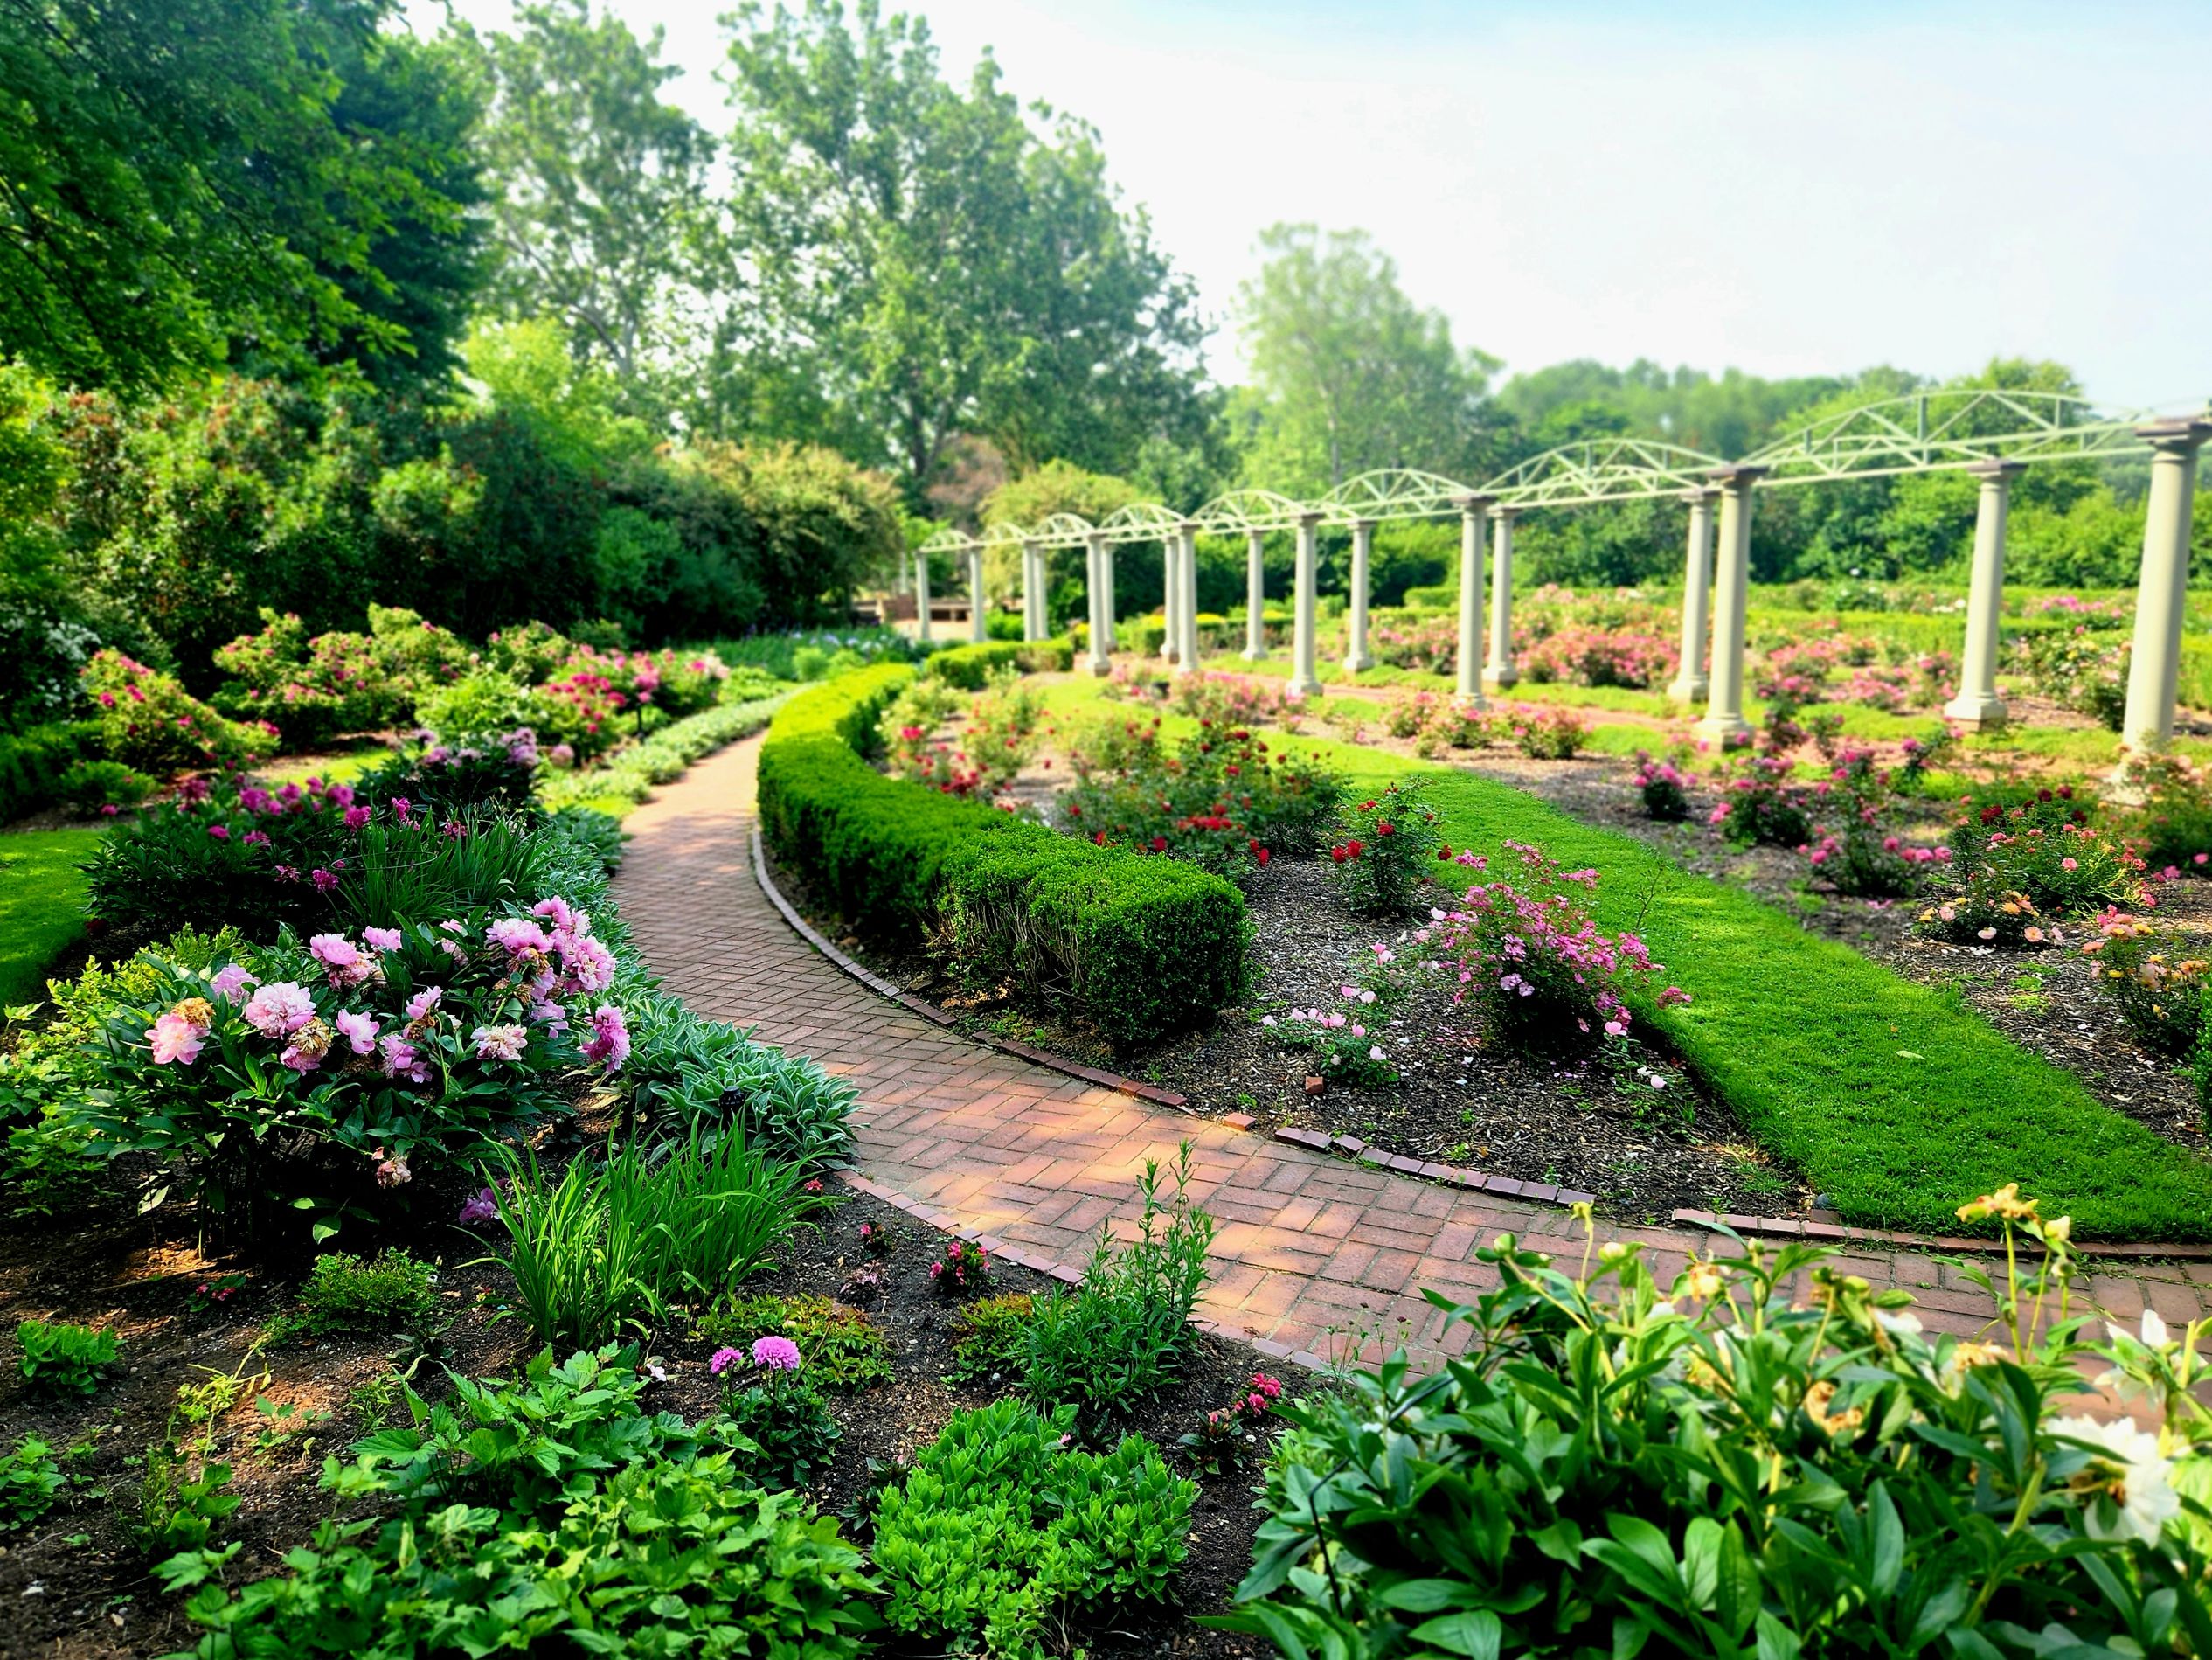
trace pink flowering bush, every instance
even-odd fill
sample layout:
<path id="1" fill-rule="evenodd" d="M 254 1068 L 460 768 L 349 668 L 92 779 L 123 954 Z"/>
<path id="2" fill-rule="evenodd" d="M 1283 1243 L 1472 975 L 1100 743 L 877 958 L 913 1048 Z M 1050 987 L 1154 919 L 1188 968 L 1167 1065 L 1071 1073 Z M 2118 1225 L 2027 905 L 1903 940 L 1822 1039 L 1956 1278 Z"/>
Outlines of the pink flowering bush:
<path id="1" fill-rule="evenodd" d="M 1829 778 L 1814 786 L 1809 799 L 1815 821 L 1810 825 L 1805 851 L 1815 872 L 1847 895 L 1891 896 L 1910 893 L 1927 869 L 1950 863 L 1952 856 L 1949 847 L 1925 847 L 1907 844 L 1896 828 L 1896 794 L 1890 772 L 1877 766 L 1872 750 L 1851 749 L 1841 752 Z"/>
<path id="2" fill-rule="evenodd" d="M 933 1287 L 942 1295 L 963 1299 L 986 1289 L 989 1282 L 989 1263 L 987 1250 L 978 1243 L 955 1238 L 947 1240 L 940 1258 L 930 1265 L 929 1278 Z"/>
<path id="3" fill-rule="evenodd" d="M 1425 960 L 1457 982 L 1453 1002 L 1474 1001 L 1498 1037 L 1515 1046 L 1549 1052 L 1577 1050 L 1628 1035 L 1632 1019 L 1627 997 L 1664 975 L 1640 940 L 1629 932 L 1609 937 L 1598 929 L 1588 908 L 1598 879 L 1595 869 L 1567 871 L 1536 846 L 1508 841 L 1503 846 L 1515 868 L 1511 876 L 1470 886 L 1451 910 L 1434 912 L 1432 923 L 1412 936 Z M 1655 996 L 1661 1007 L 1690 1000 L 1680 988 L 1667 984 Z M 1487 870 L 1487 860 L 1463 853 L 1457 863 L 1477 872 Z"/>
<path id="4" fill-rule="evenodd" d="M 331 632 L 309 638 L 300 616 L 262 608 L 263 629 L 257 634 L 241 636 L 214 652 L 215 663 L 228 677 L 212 696 L 216 708 L 231 717 L 267 721 L 277 726 L 288 745 L 297 747 L 323 742 L 342 733 L 374 730 L 405 720 L 412 712 L 416 688 L 411 679 L 393 675 L 377 639 L 365 634 Z"/>
<path id="5" fill-rule="evenodd" d="M 1647 752 L 1639 750 L 1635 755 L 1636 767 L 1632 781 L 1638 790 L 1646 816 L 1655 821 L 1673 823 L 1687 819 L 1689 810 L 1686 777 L 1671 761 L 1653 756 Z"/>
<path id="6" fill-rule="evenodd" d="M 114 649 L 102 649 L 83 666 L 79 677 L 101 731 L 101 745 L 107 758 L 158 774 L 191 767 L 238 770 L 276 753 L 277 732 L 273 725 L 234 722 L 187 693 L 173 676 L 150 668 Z"/>
<path id="7" fill-rule="evenodd" d="M 1657 635 L 1633 630 L 1571 626 L 1561 629 L 1537 642 L 1522 660 L 1522 671 L 1533 684 L 1556 683 L 1592 687 L 1645 688 L 1666 684 L 1674 675 L 1678 654 L 1676 647 Z"/>
<path id="8" fill-rule="evenodd" d="M 1588 720 L 1570 706 L 1515 704 L 1494 715 L 1491 726 L 1499 737 L 1512 743 L 1523 754 L 1533 759 L 1567 760 L 1576 755 L 1588 740 L 1591 731 Z"/>
<path id="9" fill-rule="evenodd" d="M 1259 1434 L 1284 1393 L 1280 1381 L 1268 1373 L 1254 1372 L 1240 1395 L 1224 1406 L 1210 1411 L 1200 1427 L 1180 1437 L 1175 1444 L 1186 1453 L 1195 1469 L 1202 1475 L 1222 1478 L 1234 1474 L 1259 1443 Z"/>
<path id="10" fill-rule="evenodd" d="M 2202 940 L 2125 912 L 2111 909 L 2095 919 L 2096 936 L 2082 947 L 2082 955 L 2093 960 L 2098 991 L 2114 1004 L 2142 1043 L 2159 1053 L 2177 1058 L 2201 1052 L 2208 1034 L 2206 991 L 2212 984 L 2212 959 L 2208 959 Z"/>
<path id="11" fill-rule="evenodd" d="M 1339 985 L 1335 1000 L 1262 1018 L 1261 1023 L 1288 1047 L 1312 1054 L 1314 1075 L 1357 1087 L 1375 1087 L 1397 1083 L 1400 1073 L 1383 1041 L 1383 1027 L 1390 1010 L 1403 1001 L 1404 982 L 1391 974 L 1392 953 L 1378 944 L 1376 970 L 1362 976 L 1363 983 Z"/>
<path id="12" fill-rule="evenodd" d="M 1741 772 L 1724 784 L 1722 798 L 1710 811 L 1708 821 L 1730 840 L 1741 844 L 1767 844 L 1794 848 L 1806 844 L 1812 833 L 1807 792 L 1793 780 L 1793 765 L 1786 756 L 1769 754 L 1743 756 Z"/>
<path id="13" fill-rule="evenodd" d="M 2042 911 L 2059 916 L 2080 916 L 2104 907 L 2147 908 L 2151 901 L 2141 875 L 2146 865 L 2124 839 L 2098 823 L 2091 804 L 2070 786 L 2040 788 L 2028 799 L 2009 803 L 1961 798 L 1959 820 L 1951 837 L 1959 879 L 1971 887 L 2019 892 Z"/>
<path id="14" fill-rule="evenodd" d="M 2212 869 L 2212 768 L 2201 767 L 2179 755 L 2129 755 L 2123 761 L 2124 781 L 2142 796 L 2141 804 L 2128 812 L 2125 821 L 2128 838 L 2151 869 L 2171 867 L 2202 875 Z"/>
<path id="15" fill-rule="evenodd" d="M 185 969 L 149 952 L 149 994 L 119 1002 L 106 1018 L 97 1046 L 109 1099 L 87 1109 L 87 1121 L 111 1152 L 145 1154 L 174 1169 L 165 1191 L 190 1192 L 223 1232 L 257 1234 L 292 1211 L 311 1212 L 317 1238 L 328 1235 L 344 1214 L 383 1209 L 376 1195 L 409 1185 L 420 1168 L 442 1173 L 487 1159 L 507 1126 L 558 1106 L 558 1087 L 571 1075 L 611 1073 L 628 1054 L 622 1017 L 607 997 L 617 963 L 585 915 L 551 897 L 528 909 L 316 934 L 303 941 L 292 933 L 211 969 Z"/>

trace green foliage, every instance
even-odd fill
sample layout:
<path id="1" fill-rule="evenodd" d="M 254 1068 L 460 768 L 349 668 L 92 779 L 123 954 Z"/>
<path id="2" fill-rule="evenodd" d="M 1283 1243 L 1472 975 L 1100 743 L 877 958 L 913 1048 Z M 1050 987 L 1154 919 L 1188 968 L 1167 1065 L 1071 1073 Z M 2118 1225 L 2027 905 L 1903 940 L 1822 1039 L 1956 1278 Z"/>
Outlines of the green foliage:
<path id="1" fill-rule="evenodd" d="M 81 816 L 90 816 L 104 808 L 135 808 L 158 787 L 157 781 L 121 762 L 107 761 L 82 761 L 72 765 L 58 781 L 57 793 L 63 802 Z"/>
<path id="2" fill-rule="evenodd" d="M 63 1486 L 63 1475 L 48 1443 L 34 1435 L 21 1436 L 12 1449 L 0 1458 L 0 1529 L 17 1529 L 45 1514 Z"/>
<path id="3" fill-rule="evenodd" d="M 101 739 L 98 722 L 79 721 L 35 726 L 13 733 L 0 732 L 0 823 L 41 810 L 62 797 L 62 779 L 94 753 Z"/>
<path id="4" fill-rule="evenodd" d="M 1191 1205 L 1186 1191 L 1190 1171 L 1190 1143 L 1181 1147 L 1172 1199 L 1161 1200 L 1159 1165 L 1148 1160 L 1140 1184 L 1142 1203 L 1138 1233 L 1117 1251 L 1110 1221 L 1105 1226 L 1079 1288 L 1051 1295 L 1036 1303 L 1027 1325 L 1023 1390 L 1040 1405 L 1072 1407 L 1086 1440 L 1095 1439 L 1102 1422 L 1159 1393 L 1175 1379 L 1195 1339 L 1189 1321 L 1209 1275 L 1205 1257 L 1217 1226 L 1210 1213 Z"/>
<path id="5" fill-rule="evenodd" d="M 273 1321 L 264 1338 L 267 1347 L 276 1348 L 307 1338 L 362 1331 L 399 1331 L 425 1338 L 444 1323 L 442 1308 L 435 1289 L 435 1268 L 402 1249 L 390 1247 L 371 1260 L 343 1252 L 318 1255 L 301 1291 L 297 1309 Z"/>
<path id="6" fill-rule="evenodd" d="M 730 1392 L 722 1408 L 732 1432 L 749 1445 L 733 1454 L 733 1461 L 753 1480 L 770 1489 L 808 1489 L 827 1473 L 843 1432 L 815 1384 L 805 1373 L 771 1372 L 763 1381 Z"/>
<path id="7" fill-rule="evenodd" d="M 1012 640 L 996 640 L 951 647 L 933 653 L 925 661 L 924 674 L 971 692 L 983 691 L 994 675 L 1010 669 L 1024 672 L 1067 672 L 1073 665 L 1074 648 L 1071 639 L 1062 636 L 1032 642 Z"/>
<path id="8" fill-rule="evenodd" d="M 640 1118 L 656 1134 L 683 1136 L 696 1127 L 713 1135 L 734 1128 L 758 1153 L 812 1170 L 849 1163 L 853 1143 L 849 1120 L 856 1093 L 850 1084 L 831 1077 L 815 1061 L 793 1056 L 753 1040 L 749 1029 L 701 1018 L 674 997 L 646 992 L 632 1002 L 632 1056 L 621 1073 Z"/>
<path id="9" fill-rule="evenodd" d="M 105 1372 L 117 1362 L 122 1341 L 112 1331 L 68 1323 L 27 1319 L 20 1323 L 16 1332 L 22 1351 L 20 1373 L 36 1390 L 51 1394 L 89 1396 L 96 1393 Z"/>
<path id="10" fill-rule="evenodd" d="M 1027 1293 L 1007 1293 L 960 1303 L 957 1314 L 959 1327 L 947 1380 L 961 1385 L 990 1386 L 1017 1381 L 1027 1372 L 1029 1332 L 1035 1309 L 1034 1299 Z"/>
<path id="11" fill-rule="evenodd" d="M 1423 798 L 1418 776 L 1389 784 L 1379 795 L 1343 809 L 1337 829 L 1339 837 L 1331 849 L 1332 870 L 1349 906 L 1361 915 L 1388 920 L 1403 915 L 1411 907 L 1417 890 L 1433 875 L 1439 852 L 1444 851 L 1438 810 Z"/>
<path id="12" fill-rule="evenodd" d="M 1085 1623 L 1106 1616 L 1117 1607 L 1165 1597 L 1174 1571 L 1183 1561 L 1196 1486 L 1172 1475 L 1152 1444 L 1133 1435 L 1104 1455 L 1061 1448 L 1072 1415 L 1064 1411 L 1048 1419 L 1013 1400 L 954 1414 L 937 1440 L 919 1453 L 904 1480 L 884 1490 L 876 1515 L 875 1562 L 888 1594 L 884 1616 L 891 1626 L 919 1642 L 1001 1656 L 1041 1656 L 1047 1636 L 1063 1622 Z"/>
<path id="13" fill-rule="evenodd" d="M 113 650 L 102 650 L 87 664 L 80 677 L 86 693 L 99 706 L 100 746 L 111 759 L 163 772 L 190 767 L 213 767 L 234 771 L 275 753 L 275 739 L 272 729 L 233 722 L 189 695 L 174 677 Z"/>
<path id="14" fill-rule="evenodd" d="M 2084 1344 L 2056 1263 L 1994 1287 L 2007 1344 L 1922 1333 L 1903 1291 L 1875 1292 L 1802 1246 L 1692 1263 L 1665 1292 L 1633 1247 L 1608 1247 L 1596 1272 L 1573 1278 L 1507 1235 L 1476 1255 L 1502 1282 L 1469 1308 L 1432 1296 L 1474 1335 L 1462 1358 L 1417 1377 L 1402 1354 L 1298 1406 L 1265 1488 L 1265 1519 L 1234 1613 L 1210 1622 L 1268 1637 L 1287 1653 L 1522 1655 L 1645 1652 L 1710 1655 L 2048 1655 L 2055 1631 L 2078 1652 L 2175 1654 L 2202 1650 L 2212 1627 L 2193 1583 L 2203 1566 L 2202 1519 L 2175 1514 L 2209 1421 L 2181 1383 L 2192 1362 L 2148 1319 L 2143 1340 Z M 2065 1412 L 2101 1358 L 2165 1412 L 2177 1469 L 2152 1434 Z M 2045 1232 L 2009 1187 L 1965 1212 L 2021 1214 L 2031 1233 Z"/>
<path id="15" fill-rule="evenodd" d="M 887 1333 L 863 1310 L 824 1297 L 765 1295 L 720 1302 L 698 1321 L 695 1330 L 704 1343 L 746 1350 L 759 1337 L 773 1335 L 788 1337 L 801 1349 L 807 1377 L 826 1388 L 851 1392 L 893 1380 Z"/>
<path id="16" fill-rule="evenodd" d="M 149 1447 L 138 1497 L 138 1517 L 133 1527 L 134 1540 L 147 1558 L 157 1559 L 203 1548 L 242 1502 L 240 1495 L 225 1491 L 234 1474 L 231 1465 L 207 1461 L 204 1449 L 197 1455 L 179 1446 L 171 1434 Z"/>
<path id="17" fill-rule="evenodd" d="M 676 721 L 634 745 L 618 750 L 596 767 L 551 774 L 538 787 L 538 799 L 550 809 L 559 809 L 580 802 L 611 800 L 642 802 L 655 786 L 674 781 L 696 761 L 764 728 L 780 702 L 780 696 L 728 704 Z"/>
<path id="18" fill-rule="evenodd" d="M 841 913 L 879 932 L 917 935 L 952 913 L 963 967 L 1029 988 L 1057 988 L 1064 1005 L 1120 1044 L 1136 1043 L 1193 1023 L 1232 1000 L 1243 984 L 1245 927 L 1241 898 L 1229 883 L 1182 866 L 1063 839 L 1044 828 L 877 774 L 856 754 L 911 670 L 879 665 L 799 695 L 779 712 L 759 759 L 759 802 L 764 834 L 780 858 Z"/>

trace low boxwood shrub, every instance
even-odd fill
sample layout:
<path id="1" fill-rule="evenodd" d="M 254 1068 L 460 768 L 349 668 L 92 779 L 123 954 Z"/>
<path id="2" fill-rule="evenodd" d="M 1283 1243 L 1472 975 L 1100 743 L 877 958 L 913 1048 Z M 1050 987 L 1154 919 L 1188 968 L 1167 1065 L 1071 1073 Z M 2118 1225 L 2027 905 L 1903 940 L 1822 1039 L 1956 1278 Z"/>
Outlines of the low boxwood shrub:
<path id="1" fill-rule="evenodd" d="M 925 663 L 924 673 L 965 691 L 981 691 L 995 672 L 1011 668 L 1024 672 L 1068 671 L 1072 667 L 1076 642 L 1071 636 L 1059 636 L 1039 642 L 995 640 L 948 648 L 933 654 Z"/>
<path id="2" fill-rule="evenodd" d="M 919 1454 L 904 1481 L 884 1488 L 877 1509 L 874 1559 L 889 1595 L 884 1615 L 893 1628 L 936 1648 L 1013 1656 L 1041 1653 L 1043 1638 L 1064 1622 L 1082 1622 L 1123 1604 L 1162 1598 L 1185 1555 L 1196 1485 L 1174 1475 L 1149 1441 L 1130 1435 L 1109 1454 L 1095 1455 L 1061 1445 L 1073 1424 L 1071 1410 L 1044 1417 L 1016 1400 L 954 1414 L 938 1440 Z"/>
<path id="3" fill-rule="evenodd" d="M 1118 1046 L 1139 1044 L 1198 1022 L 1239 997 L 1245 983 L 1248 929 L 1242 897 L 1231 883 L 1184 865 L 1060 837 L 1044 825 L 878 774 L 861 757 L 882 712 L 912 672 L 901 665 L 877 665 L 797 696 L 778 715 L 760 753 L 759 800 L 763 833 L 780 860 L 842 916 L 882 934 L 915 938 L 946 929 L 965 972 L 981 980 L 1002 980 L 1094 1025 Z"/>
<path id="4" fill-rule="evenodd" d="M 0 733 L 0 823 L 11 821 L 52 805 L 61 795 L 61 779 L 79 762 L 99 755 L 101 727 L 95 721 L 77 721 L 34 726 L 15 733 Z"/>
<path id="5" fill-rule="evenodd" d="M 2093 1344 L 2067 1294 L 2075 1263 L 2066 1233 L 2009 1187 L 1959 1209 L 1962 1220 L 2000 1219 L 2013 1247 L 2044 1247 L 2043 1268 L 1998 1281 L 1968 1268 L 1997 1304 L 1986 1337 L 1925 1337 L 1903 1291 L 1876 1291 L 1806 1245 L 1693 1261 L 1664 1288 L 1633 1246 L 1606 1245 L 1595 1272 L 1572 1277 L 1507 1235 L 1476 1257 L 1501 1282 L 1470 1307 L 1431 1298 L 1473 1331 L 1463 1356 L 1418 1376 L 1402 1354 L 1282 1412 L 1293 1421 L 1267 1478 L 1254 1564 L 1224 1626 L 1266 1636 L 1289 1655 L 2084 1657 L 2212 1653 L 2212 1622 L 2203 1603 L 2212 1418 L 2188 1389 L 2200 1363 L 2156 1316 Z M 2068 1409 L 2105 1368 L 2164 1422 L 2164 1431 Z"/>

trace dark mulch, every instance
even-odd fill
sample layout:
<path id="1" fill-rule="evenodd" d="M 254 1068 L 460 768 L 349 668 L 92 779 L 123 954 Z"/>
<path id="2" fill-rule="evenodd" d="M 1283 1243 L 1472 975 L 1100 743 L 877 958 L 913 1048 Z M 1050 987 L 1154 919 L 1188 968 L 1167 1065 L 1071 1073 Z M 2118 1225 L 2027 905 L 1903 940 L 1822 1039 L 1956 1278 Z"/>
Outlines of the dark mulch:
<path id="1" fill-rule="evenodd" d="M 243 1504 L 217 1538 L 240 1540 L 239 1579 L 270 1573 L 331 1508 L 317 1484 L 322 1459 L 374 1427 L 348 1400 L 357 1387 L 414 1360 L 414 1351 L 392 1335 L 327 1340 L 247 1360 L 261 1327 L 290 1303 L 294 1284 L 271 1264 L 205 1255 L 185 1216 L 138 1217 L 117 1202 L 65 1231 L 38 1229 L 0 1233 L 0 1319 L 63 1319 L 111 1327 L 125 1338 L 123 1364 L 91 1400 L 57 1402 L 30 1395 L 12 1373 L 0 1386 L 0 1447 L 33 1433 L 59 1449 L 87 1443 L 65 1501 L 31 1526 L 0 1539 L 0 1656 L 139 1657 L 190 1646 L 198 1634 L 155 1583 L 130 1538 L 146 1446 L 162 1435 L 180 1385 L 203 1381 L 211 1371 L 271 1374 L 220 1421 L 217 1457 L 232 1463 Z M 898 1381 L 835 1402 L 845 1434 L 835 1467 L 813 1497 L 829 1512 L 848 1505 L 864 1488 L 868 1460 L 904 1458 L 934 1437 L 953 1411 L 985 1403 L 988 1393 L 944 1384 L 956 1326 L 953 1306 L 933 1295 L 926 1269 L 940 1237 L 887 1205 L 855 1192 L 781 1269 L 748 1283 L 747 1291 L 838 1295 L 861 1261 L 859 1224 L 891 1225 L 899 1240 L 879 1287 L 851 1296 L 888 1330 Z M 1121 1631 L 1083 1635 L 1093 1652 L 1227 1656 L 1258 1655 L 1264 1645 L 1189 1624 L 1186 1615 L 1220 1609 L 1248 1565 L 1256 1525 L 1246 1476 L 1203 1483 L 1174 1607 L 1143 1613 Z M 498 1316 L 512 1286 L 501 1267 L 478 1261 L 484 1241 L 440 1227 L 413 1242 L 424 1254 L 443 1254 L 439 1290 L 451 1317 L 415 1372 L 416 1386 L 433 1400 L 447 1388 L 441 1366 L 479 1376 L 514 1371 L 537 1347 L 522 1324 Z M 1209 1337 L 1198 1338 L 1185 1379 L 1162 1401 L 1131 1403 L 1127 1427 L 1168 1448 L 1265 1364 L 1242 1346 Z M 717 1400 L 705 1344 L 686 1338 L 654 1345 L 669 1377 L 648 1393 L 648 1406 L 702 1417 Z M 331 1413 L 302 1438 L 258 1451 L 255 1395 Z M 243 1288 L 220 1307 L 195 1297 L 193 1288 L 224 1270 L 244 1275 Z M 1043 1292 L 1051 1282 L 1026 1270 L 998 1264 L 993 1289 Z"/>

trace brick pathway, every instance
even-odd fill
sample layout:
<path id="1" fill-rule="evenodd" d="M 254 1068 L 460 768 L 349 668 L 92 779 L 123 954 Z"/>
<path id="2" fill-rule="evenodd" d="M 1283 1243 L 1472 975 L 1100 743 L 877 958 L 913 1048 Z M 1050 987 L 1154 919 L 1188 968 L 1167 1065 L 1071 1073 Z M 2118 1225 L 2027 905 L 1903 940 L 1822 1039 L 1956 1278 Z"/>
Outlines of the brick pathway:
<path id="1" fill-rule="evenodd" d="M 748 858 L 757 738 L 711 756 L 628 818 L 632 841 L 614 892 L 646 962 L 701 1014 L 754 1026 L 762 1039 L 811 1057 L 857 1086 L 858 1169 L 871 1182 L 1042 1260 L 1079 1268 L 1103 1219 L 1133 1220 L 1134 1182 L 1148 1157 L 1171 1163 L 1179 1141 L 1194 1144 L 1194 1192 L 1221 1221 L 1202 1313 L 1220 1330 L 1286 1351 L 1340 1352 L 1348 1343 L 1376 1337 L 1434 1353 L 1443 1318 L 1419 1294 L 1422 1288 L 1469 1296 L 1487 1281 L 1472 1252 L 1508 1229 L 1564 1255 L 1581 1255 L 1580 1229 L 1566 1211 L 1465 1193 L 1365 1169 L 1156 1107 L 988 1049 L 924 1021 L 840 972 L 792 932 L 757 886 Z M 1878 1285 L 1910 1289 L 1931 1327 L 1970 1331 L 1987 1319 L 1988 1301 L 1946 1265 L 1923 1254 L 1847 1255 L 1840 1265 Z M 2132 1264 L 2086 1281 L 2097 1304 L 2132 1323 L 2146 1302 L 2175 1323 L 2199 1316 L 2212 1268 Z M 1643 1241 L 1662 1281 L 1710 1237 L 1690 1230 L 1603 1226 L 1599 1238 Z"/>

